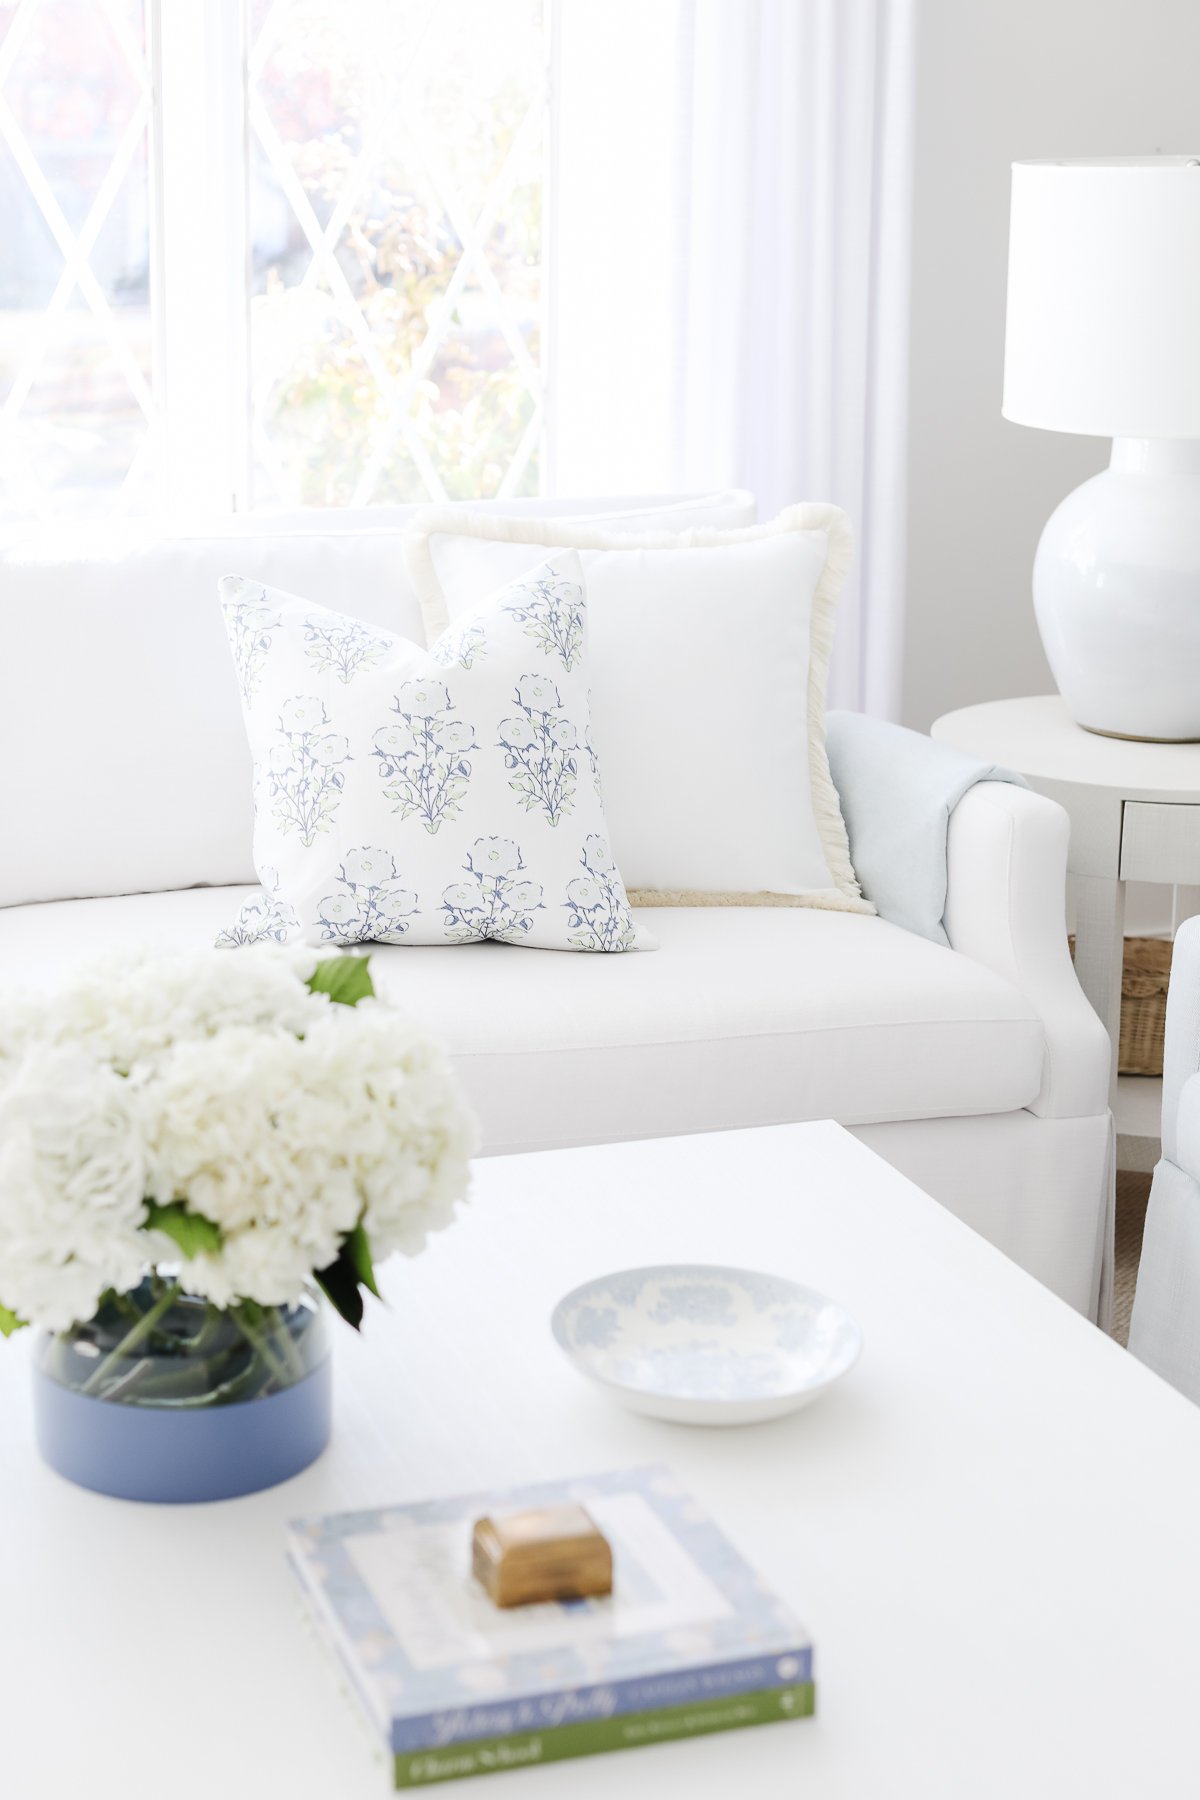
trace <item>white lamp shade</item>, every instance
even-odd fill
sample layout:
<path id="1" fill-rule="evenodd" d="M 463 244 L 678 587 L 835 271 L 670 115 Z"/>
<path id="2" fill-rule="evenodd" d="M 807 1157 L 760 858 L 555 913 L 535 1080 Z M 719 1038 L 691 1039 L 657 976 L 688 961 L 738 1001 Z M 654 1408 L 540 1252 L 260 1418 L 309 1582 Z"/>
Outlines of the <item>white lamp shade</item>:
<path id="1" fill-rule="evenodd" d="M 1200 438 L 1200 157 L 1158 156 L 1144 158 L 1015 163 L 1013 173 L 1003 414 L 1018 423 L 1073 433 L 1118 437 Z"/>

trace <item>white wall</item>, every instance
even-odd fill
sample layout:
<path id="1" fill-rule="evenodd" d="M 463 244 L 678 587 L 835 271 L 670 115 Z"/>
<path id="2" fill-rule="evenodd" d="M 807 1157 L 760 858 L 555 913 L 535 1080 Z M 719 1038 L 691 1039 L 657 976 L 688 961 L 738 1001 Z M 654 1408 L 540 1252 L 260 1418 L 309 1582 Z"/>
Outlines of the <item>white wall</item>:
<path id="1" fill-rule="evenodd" d="M 976 701 L 1053 690 L 1030 608 L 1030 573 L 1037 537 L 1058 500 L 1107 461 L 1108 443 L 1021 428 L 1000 419 L 1010 162 L 1025 157 L 1200 150 L 1200 0 L 918 0 L 910 444 L 910 497 L 904 722 L 923 730 L 942 712 Z"/>

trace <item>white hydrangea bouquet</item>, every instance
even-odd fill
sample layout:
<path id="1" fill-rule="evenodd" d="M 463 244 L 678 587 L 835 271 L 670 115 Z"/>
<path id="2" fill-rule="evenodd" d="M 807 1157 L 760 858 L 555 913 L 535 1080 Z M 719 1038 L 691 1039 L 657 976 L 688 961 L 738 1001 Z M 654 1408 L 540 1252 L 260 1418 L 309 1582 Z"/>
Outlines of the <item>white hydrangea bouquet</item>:
<path id="1" fill-rule="evenodd" d="M 307 1373 L 305 1339 L 314 1282 L 353 1327 L 363 1318 L 363 1289 L 377 1292 L 373 1265 L 394 1251 L 413 1254 L 448 1220 L 466 1190 L 474 1130 L 444 1053 L 415 1022 L 375 997 L 366 957 L 346 953 L 323 961 L 316 950 L 258 948 L 112 959 L 81 974 L 58 995 L 10 1003 L 0 1035 L 0 1331 L 35 1323 L 54 1336 L 56 1381 L 92 1397 L 196 1407 L 270 1394 Z"/>

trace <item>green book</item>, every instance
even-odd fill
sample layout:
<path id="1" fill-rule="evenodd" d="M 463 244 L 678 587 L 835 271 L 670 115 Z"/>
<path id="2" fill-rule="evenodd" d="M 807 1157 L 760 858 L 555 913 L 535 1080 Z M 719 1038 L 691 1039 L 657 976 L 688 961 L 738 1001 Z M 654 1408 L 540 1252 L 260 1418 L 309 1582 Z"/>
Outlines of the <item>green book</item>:
<path id="1" fill-rule="evenodd" d="M 808 1682 L 641 1713 L 625 1714 L 519 1734 L 451 1744 L 444 1748 L 397 1754 L 394 1760 L 395 1789 L 415 1788 L 461 1778 L 751 1726 L 812 1716 L 815 1703 L 814 1683 Z"/>

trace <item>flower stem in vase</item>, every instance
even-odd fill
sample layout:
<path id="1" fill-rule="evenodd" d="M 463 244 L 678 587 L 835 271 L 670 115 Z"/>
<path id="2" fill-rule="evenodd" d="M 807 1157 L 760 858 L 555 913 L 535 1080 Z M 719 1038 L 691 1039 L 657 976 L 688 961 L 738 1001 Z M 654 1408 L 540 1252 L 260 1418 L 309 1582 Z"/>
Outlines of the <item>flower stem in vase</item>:
<path id="1" fill-rule="evenodd" d="M 307 1366 L 291 1329 L 280 1308 L 272 1307 L 265 1309 L 264 1315 L 268 1328 L 284 1351 L 294 1382 L 303 1379 L 308 1372 Z"/>
<path id="2" fill-rule="evenodd" d="M 80 1390 L 84 1394 L 93 1394 L 103 1387 L 106 1377 L 115 1370 L 134 1348 L 148 1336 L 170 1308 L 178 1294 L 178 1282 L 170 1281 L 156 1300 L 112 1351 L 99 1364 Z"/>
<path id="3" fill-rule="evenodd" d="M 233 1311 L 238 1325 L 257 1355 L 271 1372 L 278 1386 L 283 1389 L 291 1385 L 292 1378 L 286 1365 L 280 1362 L 270 1341 L 270 1328 L 262 1329 L 262 1311 L 256 1303 L 243 1301 Z"/>

